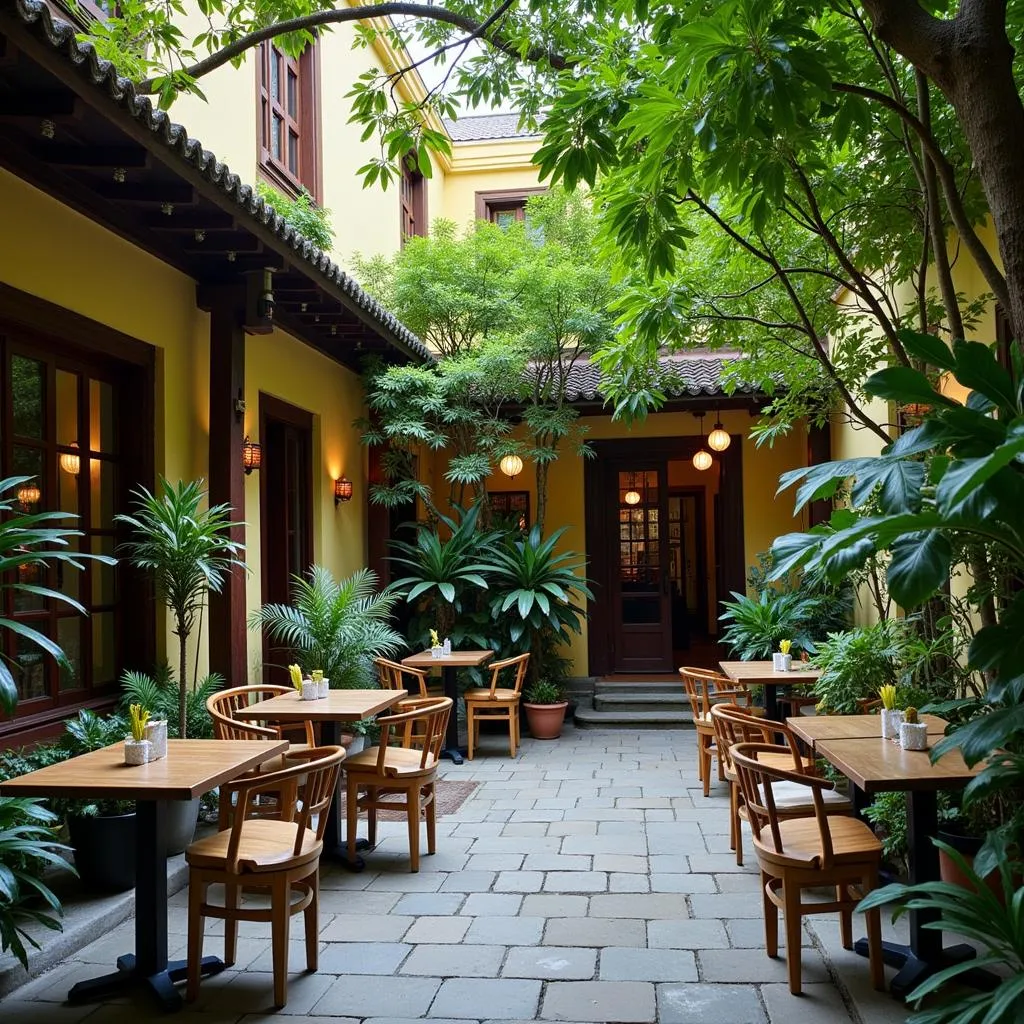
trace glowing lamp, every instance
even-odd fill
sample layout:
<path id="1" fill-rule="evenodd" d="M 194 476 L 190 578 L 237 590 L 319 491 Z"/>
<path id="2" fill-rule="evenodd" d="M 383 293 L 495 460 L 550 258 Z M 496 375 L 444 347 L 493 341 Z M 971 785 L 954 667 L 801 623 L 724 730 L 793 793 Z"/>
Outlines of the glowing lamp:
<path id="1" fill-rule="evenodd" d="M 352 481 L 344 476 L 334 481 L 334 494 L 335 506 L 342 502 L 347 502 L 352 499 L 354 489 Z"/>
<path id="2" fill-rule="evenodd" d="M 707 451 L 702 448 L 695 453 L 692 460 L 693 466 L 699 471 L 705 471 L 711 468 L 713 461 L 712 455 Z"/>
<path id="3" fill-rule="evenodd" d="M 70 475 L 77 476 L 80 472 L 80 456 L 76 453 L 62 453 L 59 458 L 59 464 L 61 469 Z M 78 446 L 76 442 L 71 442 L 68 447 L 77 448 Z"/>
<path id="4" fill-rule="evenodd" d="M 251 442 L 248 436 L 246 436 L 243 443 L 242 450 L 242 462 L 244 471 L 247 476 L 255 470 L 260 470 L 262 463 L 262 448 L 259 443 Z"/>
<path id="5" fill-rule="evenodd" d="M 640 503 L 641 499 L 640 494 L 635 490 L 630 490 L 625 493 L 623 500 L 627 505 L 634 506 Z"/>
<path id="6" fill-rule="evenodd" d="M 515 478 L 523 469 L 523 462 L 522 458 L 514 454 L 510 454 L 503 457 L 499 463 L 499 467 L 502 473 L 510 478 Z"/>
<path id="7" fill-rule="evenodd" d="M 28 483 L 20 487 L 17 494 L 19 502 L 25 507 L 33 506 L 41 500 L 41 490 L 36 484 Z"/>
<path id="8" fill-rule="evenodd" d="M 731 445 L 731 437 L 727 431 L 722 426 L 721 422 L 717 422 L 714 428 L 707 437 L 707 444 L 713 450 L 719 452 L 725 451 Z"/>

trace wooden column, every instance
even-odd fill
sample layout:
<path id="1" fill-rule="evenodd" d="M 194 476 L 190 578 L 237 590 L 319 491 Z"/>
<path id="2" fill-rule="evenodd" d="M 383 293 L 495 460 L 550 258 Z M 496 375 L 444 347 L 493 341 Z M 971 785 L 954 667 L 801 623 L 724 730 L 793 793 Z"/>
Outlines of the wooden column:
<path id="1" fill-rule="evenodd" d="M 227 503 L 232 509 L 232 520 L 245 521 L 244 471 L 242 465 L 242 446 L 245 434 L 244 415 L 237 410 L 237 402 L 244 399 L 245 371 L 245 334 L 243 328 L 245 305 L 245 288 L 227 286 L 206 290 L 204 306 L 210 310 L 210 380 L 209 499 L 211 504 Z M 211 593 L 209 600 L 209 669 L 223 674 L 229 687 L 248 683 L 245 574 L 241 567 L 236 567 L 220 594 Z M 245 543 L 244 526 L 232 529 L 231 540 Z"/>
<path id="2" fill-rule="evenodd" d="M 807 466 L 819 465 L 831 461 L 831 432 L 829 422 L 821 426 L 809 426 L 807 440 Z M 808 511 L 808 527 L 813 527 L 817 525 L 829 522 L 833 509 L 833 502 L 829 499 L 823 499 L 810 503 Z"/>

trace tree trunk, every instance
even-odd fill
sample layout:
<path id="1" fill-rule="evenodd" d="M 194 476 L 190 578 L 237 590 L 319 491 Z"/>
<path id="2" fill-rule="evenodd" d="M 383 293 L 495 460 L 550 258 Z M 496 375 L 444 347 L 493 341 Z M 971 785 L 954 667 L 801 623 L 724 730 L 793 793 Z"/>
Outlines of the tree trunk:
<path id="1" fill-rule="evenodd" d="M 546 513 L 549 463 L 539 459 L 536 464 L 536 478 L 537 504 L 535 522 L 539 529 L 542 536 L 544 532 L 544 524 Z"/>
<path id="2" fill-rule="evenodd" d="M 179 678 L 179 738 L 183 739 L 187 738 L 186 710 L 187 706 L 187 643 L 188 633 L 179 633 Z"/>

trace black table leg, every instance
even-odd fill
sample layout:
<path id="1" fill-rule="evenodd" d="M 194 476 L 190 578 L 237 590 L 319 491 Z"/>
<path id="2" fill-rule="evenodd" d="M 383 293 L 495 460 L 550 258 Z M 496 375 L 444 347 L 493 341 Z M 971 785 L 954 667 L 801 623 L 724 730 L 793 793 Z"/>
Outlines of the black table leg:
<path id="1" fill-rule="evenodd" d="M 452 700 L 452 707 L 446 730 L 445 745 L 440 753 L 440 757 L 451 761 L 457 765 L 463 765 L 463 754 L 459 744 L 458 729 L 458 702 L 457 667 L 445 665 L 442 669 L 442 678 L 444 695 Z"/>
<path id="2" fill-rule="evenodd" d="M 324 836 L 324 847 L 321 856 L 339 864 L 351 871 L 358 872 L 364 869 L 365 863 L 362 857 L 357 856 L 354 861 L 349 859 L 346 844 L 343 839 L 344 829 L 341 812 L 341 788 L 343 784 L 344 772 L 339 773 L 338 789 L 330 806 Z M 340 745 L 341 728 L 339 722 L 332 719 L 321 722 L 321 740 L 326 745 Z M 367 851 L 370 847 L 369 841 L 364 838 L 358 838 L 356 844 L 357 851 Z"/>
<path id="3" fill-rule="evenodd" d="M 764 682 L 765 702 L 765 719 L 779 722 L 779 711 L 777 695 L 777 684 L 772 682 Z"/>
<path id="4" fill-rule="evenodd" d="M 903 999 L 928 977 L 945 968 L 975 958 L 976 952 L 972 946 L 964 944 L 943 948 L 942 931 L 924 926 L 939 920 L 940 914 L 933 910 L 910 910 L 909 915 L 910 945 L 888 942 L 883 942 L 883 957 L 886 964 L 900 968 L 890 985 L 893 996 Z M 938 827 L 936 791 L 907 792 L 909 880 L 913 884 L 939 880 L 938 850 L 932 841 Z M 998 979 L 987 971 L 973 970 L 958 980 L 984 990 L 998 984 Z M 860 939 L 855 944 L 855 951 L 866 958 L 868 951 L 866 939 Z"/>
<path id="5" fill-rule="evenodd" d="M 162 1010 L 171 1012 L 181 1008 L 182 1000 L 173 983 L 185 978 L 185 961 L 167 962 L 167 901 L 166 806 L 165 801 L 145 800 L 136 804 L 136 826 L 135 953 L 121 955 L 117 960 L 117 972 L 78 983 L 69 991 L 68 1002 L 75 1003 L 98 1001 L 144 983 L 153 991 Z M 200 972 L 205 975 L 218 973 L 226 967 L 218 957 L 204 957 Z"/>

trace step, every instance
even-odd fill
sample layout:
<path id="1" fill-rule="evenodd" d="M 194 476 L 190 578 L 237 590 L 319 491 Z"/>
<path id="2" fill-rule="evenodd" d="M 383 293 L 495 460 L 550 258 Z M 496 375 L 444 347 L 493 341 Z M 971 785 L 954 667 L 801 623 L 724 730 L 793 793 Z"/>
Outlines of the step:
<path id="1" fill-rule="evenodd" d="M 689 711 L 684 712 L 666 711 L 601 711 L 583 707 L 575 711 L 575 722 L 577 727 L 583 729 L 619 728 L 628 729 L 686 729 L 692 727 L 692 717 Z"/>
<path id="2" fill-rule="evenodd" d="M 612 693 L 595 692 L 593 704 L 597 711 L 651 711 L 682 712 L 691 710 L 686 696 L 677 692 L 671 693 L 649 693 L 645 692 L 625 693 L 616 692 Z"/>
<path id="3" fill-rule="evenodd" d="M 680 695 L 685 693 L 681 680 L 677 678 L 667 677 L 664 682 L 636 681 L 598 681 L 594 684 L 595 694 L 627 693 L 664 694 Z"/>

